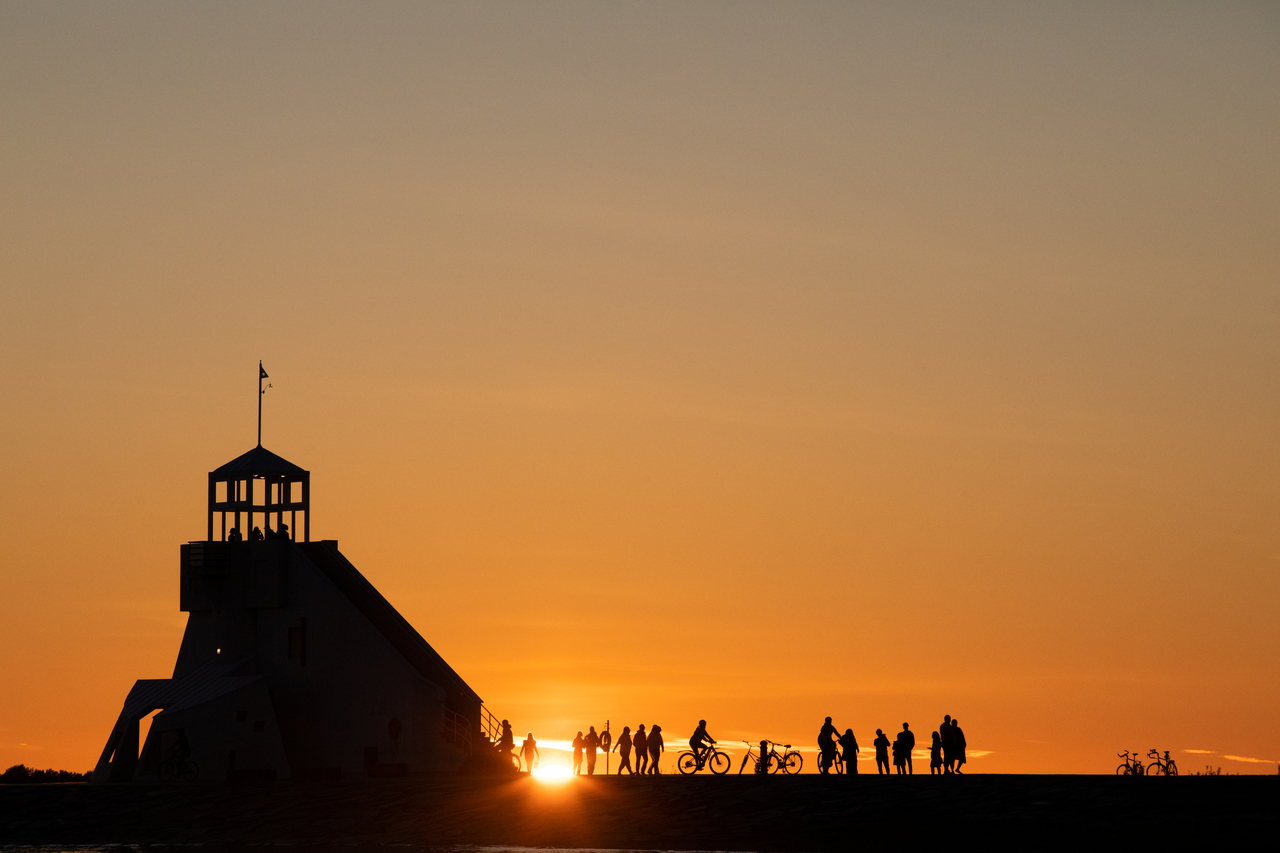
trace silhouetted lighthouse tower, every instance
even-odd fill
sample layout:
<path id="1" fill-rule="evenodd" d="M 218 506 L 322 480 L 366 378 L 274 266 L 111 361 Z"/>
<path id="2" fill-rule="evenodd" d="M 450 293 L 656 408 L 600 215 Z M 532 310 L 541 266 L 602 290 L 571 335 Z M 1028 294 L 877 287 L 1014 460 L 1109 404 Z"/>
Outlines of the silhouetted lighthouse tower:
<path id="1" fill-rule="evenodd" d="M 512 768 L 491 745 L 499 727 L 476 693 L 341 553 L 335 540 L 310 542 L 310 473 L 259 445 L 208 474 L 208 539 L 181 545 L 180 609 L 190 614 L 171 678 L 138 680 L 130 691 L 92 776 L 94 782 L 149 781 L 197 777 L 203 781 L 372 776 L 455 770 L 468 763 Z M 140 744 L 140 720 L 159 708 L 145 741 Z"/>

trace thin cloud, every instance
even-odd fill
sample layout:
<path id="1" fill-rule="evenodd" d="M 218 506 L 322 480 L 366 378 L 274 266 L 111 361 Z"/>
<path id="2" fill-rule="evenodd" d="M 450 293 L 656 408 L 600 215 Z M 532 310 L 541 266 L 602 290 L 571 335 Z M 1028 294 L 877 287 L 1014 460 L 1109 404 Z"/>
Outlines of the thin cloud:
<path id="1" fill-rule="evenodd" d="M 1273 764 L 1278 763 L 1273 760 L 1231 755 L 1223 755 L 1225 759 L 1242 762 L 1251 763 L 1258 763 Z"/>
<path id="2" fill-rule="evenodd" d="M 1209 750 L 1195 749 L 1183 749 L 1181 752 L 1191 754 L 1216 754 L 1216 751 Z"/>

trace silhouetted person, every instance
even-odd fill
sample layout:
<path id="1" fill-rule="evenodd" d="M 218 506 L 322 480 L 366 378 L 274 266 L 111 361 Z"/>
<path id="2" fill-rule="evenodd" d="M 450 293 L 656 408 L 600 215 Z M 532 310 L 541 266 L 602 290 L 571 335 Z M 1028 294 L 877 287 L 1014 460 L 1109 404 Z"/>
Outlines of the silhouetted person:
<path id="1" fill-rule="evenodd" d="M 534 764 L 535 760 L 540 760 L 540 754 L 532 732 L 528 732 L 526 738 L 523 743 L 520 752 L 524 759 L 527 771 L 531 773 L 534 768 Z"/>
<path id="2" fill-rule="evenodd" d="M 660 771 L 659 766 L 661 755 L 664 750 L 664 741 L 661 734 L 662 728 L 656 724 L 651 727 L 647 740 L 647 744 L 650 762 L 649 774 L 654 775 L 660 775 Z"/>
<path id="3" fill-rule="evenodd" d="M 647 737 L 645 730 L 645 725 L 640 724 L 633 738 L 633 747 L 636 755 L 635 762 L 636 772 L 642 775 L 647 773 L 649 760 L 648 756 Z"/>
<path id="4" fill-rule="evenodd" d="M 242 535 L 238 527 L 233 527 L 227 537 L 227 542 L 241 542 L 243 539 Z"/>
<path id="5" fill-rule="evenodd" d="M 277 533 L 277 538 L 285 540 L 289 540 L 290 538 L 288 525 L 282 521 L 279 525 Z"/>
<path id="6" fill-rule="evenodd" d="M 876 754 L 877 770 L 879 775 L 886 775 L 890 773 L 889 757 L 888 750 L 890 746 L 890 742 L 881 729 L 876 729 L 877 738 L 872 742 L 876 750 Z"/>
<path id="7" fill-rule="evenodd" d="M 619 752 L 620 762 L 618 775 L 621 775 L 623 770 L 626 769 L 629 775 L 634 775 L 635 771 L 631 768 L 630 759 L 632 748 L 632 739 L 629 726 L 624 726 L 623 730 L 612 750 Z"/>
<path id="8" fill-rule="evenodd" d="M 705 759 L 705 754 L 710 750 L 711 746 L 717 743 L 706 731 L 706 720 L 700 720 L 698 726 L 689 741 L 691 749 L 697 758 L 698 766 L 701 767 Z"/>
<path id="9" fill-rule="evenodd" d="M 258 526 L 254 526 L 251 532 L 251 541 L 262 541 L 264 537 L 262 532 Z"/>
<path id="10" fill-rule="evenodd" d="M 819 772 L 826 775 L 835 759 L 836 747 L 839 733 L 832 723 L 832 718 L 827 716 L 816 741 L 820 750 L 819 763 Z"/>
<path id="11" fill-rule="evenodd" d="M 944 720 L 939 727 L 939 732 L 941 743 L 944 767 L 944 773 L 949 774 L 953 773 L 954 754 L 953 745 L 953 733 L 951 719 L 949 714 L 944 716 Z"/>
<path id="12" fill-rule="evenodd" d="M 939 732 L 936 731 L 932 733 L 932 743 L 930 749 L 930 771 L 931 775 L 941 775 L 943 771 L 942 746 L 941 740 Z"/>
<path id="13" fill-rule="evenodd" d="M 264 530 L 264 539 L 269 540 L 273 540 L 277 538 L 276 534 L 268 524 Z"/>
<path id="14" fill-rule="evenodd" d="M 897 774 L 901 775 L 906 773 L 905 762 L 905 741 L 903 732 L 899 732 L 896 736 L 892 744 L 893 763 Z"/>
<path id="15" fill-rule="evenodd" d="M 601 745 L 600 739 L 593 726 L 589 726 L 589 731 L 583 740 L 586 754 L 587 775 L 594 775 L 594 770 L 597 758 L 597 751 Z"/>
<path id="16" fill-rule="evenodd" d="M 904 722 L 902 725 L 903 731 L 899 736 L 903 742 L 904 746 L 904 755 L 906 771 L 909 775 L 913 774 L 912 752 L 916 744 L 914 733 L 909 730 L 909 724 Z"/>
<path id="17" fill-rule="evenodd" d="M 858 774 L 856 757 L 860 749 L 855 737 L 851 729 L 847 729 L 845 733 L 839 737 L 840 753 L 845 765 L 845 774 L 850 775 Z"/>
<path id="18" fill-rule="evenodd" d="M 952 730 L 953 748 L 955 758 L 954 773 L 961 774 L 961 766 L 965 764 L 967 760 L 966 755 L 966 749 L 967 745 L 963 731 L 958 725 L 958 720 L 953 719 L 951 725 Z"/>
<path id="19" fill-rule="evenodd" d="M 572 743 L 573 753 L 573 771 L 574 775 L 580 775 L 585 743 L 582 732 L 578 731 Z"/>
<path id="20" fill-rule="evenodd" d="M 505 719 L 501 721 L 501 732 L 497 747 L 504 755 L 510 755 L 514 748 L 514 735 L 510 723 Z"/>

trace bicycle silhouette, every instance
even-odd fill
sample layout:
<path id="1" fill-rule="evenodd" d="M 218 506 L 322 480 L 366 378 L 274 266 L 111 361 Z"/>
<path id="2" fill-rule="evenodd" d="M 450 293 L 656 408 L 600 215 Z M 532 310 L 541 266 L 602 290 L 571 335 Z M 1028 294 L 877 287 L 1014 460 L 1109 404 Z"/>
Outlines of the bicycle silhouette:
<path id="1" fill-rule="evenodd" d="M 1116 775 L 1123 776 L 1141 776 L 1145 775 L 1145 770 L 1140 758 L 1136 752 L 1131 754 L 1127 749 L 1122 754 L 1116 754 L 1124 759 L 1124 763 L 1118 766 L 1116 770 Z"/>
<path id="2" fill-rule="evenodd" d="M 739 768 L 739 775 L 741 775 L 748 761 L 753 761 L 753 772 L 761 773 L 761 761 L 765 761 L 764 768 L 768 774 L 777 773 L 781 768 L 787 775 L 799 773 L 803 763 L 803 758 L 800 753 L 792 749 L 790 744 L 781 745 L 784 751 L 781 755 L 775 748 L 778 744 L 771 741 L 764 741 L 768 746 L 768 753 L 763 756 L 759 756 L 754 752 L 755 744 L 743 741 L 749 748 Z"/>
<path id="3" fill-rule="evenodd" d="M 723 775 L 731 766 L 731 760 L 727 754 L 713 746 L 709 746 L 701 751 L 701 756 L 695 755 L 694 751 L 686 751 L 681 753 L 678 758 L 677 765 L 682 774 L 689 775 L 697 772 L 709 764 L 714 775 Z"/>
<path id="4" fill-rule="evenodd" d="M 1160 775 L 1169 776 L 1177 776 L 1178 773 L 1175 761 L 1169 757 L 1169 752 L 1165 750 L 1163 761 L 1157 749 L 1150 749 L 1147 756 L 1156 760 L 1146 767 L 1146 775 L 1151 776 L 1156 776 Z"/>

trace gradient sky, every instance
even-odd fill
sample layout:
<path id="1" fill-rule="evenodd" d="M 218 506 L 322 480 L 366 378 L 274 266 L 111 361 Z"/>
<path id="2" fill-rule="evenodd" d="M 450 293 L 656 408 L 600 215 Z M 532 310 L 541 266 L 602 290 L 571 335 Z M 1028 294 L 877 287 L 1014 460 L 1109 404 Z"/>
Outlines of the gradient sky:
<path id="1" fill-rule="evenodd" d="M 516 730 L 562 741 L 587 724 L 661 724 L 674 746 L 705 716 L 714 736 L 812 742 L 825 714 L 869 745 L 876 727 L 931 731 L 946 712 L 962 721 L 978 771 L 1111 772 L 1120 749 L 1171 749 L 1183 768 L 1275 773 L 1280 747 L 1280 7 L 1275 4 L 373 3 L 0 3 L 0 330 L 0 763 L 91 769 L 134 679 L 170 674 L 186 617 L 177 610 L 178 544 L 204 536 L 205 473 L 253 446 L 257 359 L 270 371 L 263 444 L 313 472 L 314 538 L 331 538 Z"/>

